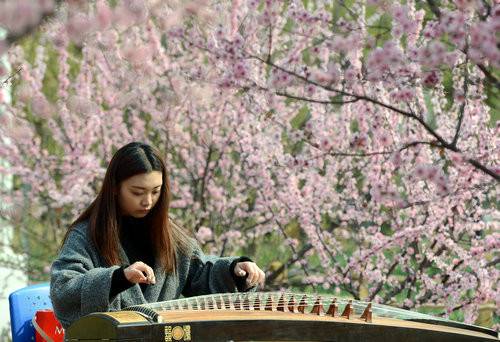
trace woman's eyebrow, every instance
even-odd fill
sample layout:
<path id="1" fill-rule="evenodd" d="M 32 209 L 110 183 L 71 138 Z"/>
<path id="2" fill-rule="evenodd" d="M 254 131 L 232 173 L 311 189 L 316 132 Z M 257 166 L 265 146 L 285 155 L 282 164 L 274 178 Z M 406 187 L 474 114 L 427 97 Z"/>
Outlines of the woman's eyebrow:
<path id="1" fill-rule="evenodd" d="M 130 187 L 135 188 L 143 190 L 147 190 L 147 188 L 138 186 L 132 186 Z M 154 189 L 158 188 L 162 186 L 162 184 L 158 185 L 152 188 Z"/>

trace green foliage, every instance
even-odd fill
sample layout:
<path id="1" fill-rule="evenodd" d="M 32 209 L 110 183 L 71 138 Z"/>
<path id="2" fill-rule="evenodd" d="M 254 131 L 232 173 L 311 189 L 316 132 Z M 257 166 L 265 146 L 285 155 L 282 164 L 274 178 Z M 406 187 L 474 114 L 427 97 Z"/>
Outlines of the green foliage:
<path id="1" fill-rule="evenodd" d="M 386 41 L 390 40 L 392 37 L 391 33 L 392 27 L 392 19 L 389 13 L 383 13 L 375 23 L 370 27 L 367 30 L 370 35 L 375 38 L 376 46 L 380 47 L 384 45 Z"/>
<path id="2" fill-rule="evenodd" d="M 433 129 L 437 129 L 437 124 L 434 110 L 434 106 L 432 102 L 432 95 L 429 90 L 425 89 L 424 92 L 424 99 L 426 106 L 427 112 L 425 118 L 426 123 Z"/>
<path id="3" fill-rule="evenodd" d="M 57 255 L 59 245 L 59 241 L 61 241 L 60 230 L 54 229 L 57 223 L 56 220 L 52 220 L 53 226 L 42 225 L 42 223 L 31 216 L 25 216 L 19 224 L 15 227 L 13 241 L 11 246 L 15 253 L 23 254 L 27 254 L 27 256 L 25 268 L 31 281 L 48 281 L 49 275 L 45 272 L 45 268 L 49 265 L 49 260 L 54 260 Z M 30 227 L 28 230 L 26 227 Z"/>
<path id="4" fill-rule="evenodd" d="M 381 233 L 387 236 L 391 236 L 394 232 L 391 226 L 391 223 L 387 221 L 384 221 L 380 228 L 381 232 Z"/>
<path id="5" fill-rule="evenodd" d="M 293 128 L 296 129 L 302 129 L 307 122 L 311 117 L 311 113 L 309 108 L 308 105 L 303 105 L 305 106 L 301 107 L 298 113 L 290 122 Z"/>
<path id="6" fill-rule="evenodd" d="M 295 21 L 290 18 L 288 18 L 283 28 L 281 33 L 287 33 L 292 32 L 293 29 L 295 25 Z"/>
<path id="7" fill-rule="evenodd" d="M 257 190 L 255 189 L 249 189 L 248 194 L 248 196 L 246 202 L 248 206 L 248 210 L 250 211 L 254 209 L 257 196 Z"/>
<path id="8" fill-rule="evenodd" d="M 350 123 L 350 130 L 352 133 L 356 133 L 359 132 L 359 124 L 357 120 L 352 120 Z"/>
<path id="9" fill-rule="evenodd" d="M 450 69 L 445 69 L 443 72 L 443 83 L 445 95 L 447 100 L 447 104 L 445 108 L 443 109 L 447 110 L 450 110 L 454 102 L 454 90 L 453 77 L 452 73 Z"/>
<path id="10" fill-rule="evenodd" d="M 313 64 L 311 58 L 310 50 L 308 49 L 304 49 L 302 52 L 302 60 L 304 63 L 305 64 L 309 66 Z"/>
<path id="11" fill-rule="evenodd" d="M 500 89 L 496 87 L 489 83 L 487 83 L 486 88 L 486 97 L 487 95 L 486 103 L 490 108 L 490 125 L 494 127 L 499 119 L 500 121 Z M 500 75 L 497 75 L 497 79 L 500 79 Z"/>
<path id="12" fill-rule="evenodd" d="M 58 56 L 57 52 L 51 45 L 47 45 L 46 49 L 47 49 L 46 55 L 48 60 L 47 62 L 47 66 L 43 81 L 42 82 L 42 91 L 45 96 L 50 102 L 55 103 L 58 98 L 58 88 L 59 84 L 58 80 L 59 70 Z"/>
<path id="13" fill-rule="evenodd" d="M 290 249 L 283 245 L 282 240 L 279 235 L 275 234 L 268 234 L 264 236 L 263 240 L 258 243 L 252 244 L 253 251 L 247 247 L 242 251 L 248 255 L 256 256 L 258 264 L 263 265 L 270 265 L 272 262 L 277 261 L 285 262 L 291 255 Z"/>
<path id="14" fill-rule="evenodd" d="M 338 221 L 334 220 L 328 213 L 323 213 L 321 216 L 321 221 L 320 225 L 323 230 L 332 231 L 338 226 Z"/>
<path id="15" fill-rule="evenodd" d="M 30 36 L 28 36 L 24 39 L 19 44 L 22 48 L 24 52 L 25 59 L 32 65 L 34 64 L 36 55 L 36 50 L 40 44 L 39 45 L 41 34 L 40 32 L 36 32 L 36 33 Z"/>
<path id="16" fill-rule="evenodd" d="M 300 241 L 304 241 L 305 235 L 303 231 L 300 226 L 299 221 L 298 223 L 297 219 L 292 219 L 284 228 L 284 230 L 288 237 L 297 239 Z"/>
<path id="17" fill-rule="evenodd" d="M 337 21 L 341 18 L 345 18 L 345 17 L 350 15 L 349 10 L 355 2 L 354 0 L 347 0 L 342 2 L 336 1 L 332 1 L 331 4 L 325 4 L 325 9 L 327 9 L 332 15 L 333 29 L 335 29 Z"/>
<path id="18" fill-rule="evenodd" d="M 70 58 L 68 59 L 69 69 L 69 75 L 70 80 L 75 80 L 79 73 L 80 73 L 81 59 L 83 58 L 82 49 L 81 47 L 76 45 L 77 44 L 70 43 L 68 47 L 68 53 Z"/>
<path id="19" fill-rule="evenodd" d="M 168 49 L 169 45 L 168 44 L 168 38 L 167 33 L 166 35 L 165 33 L 161 35 L 161 45 L 164 49 Z"/>

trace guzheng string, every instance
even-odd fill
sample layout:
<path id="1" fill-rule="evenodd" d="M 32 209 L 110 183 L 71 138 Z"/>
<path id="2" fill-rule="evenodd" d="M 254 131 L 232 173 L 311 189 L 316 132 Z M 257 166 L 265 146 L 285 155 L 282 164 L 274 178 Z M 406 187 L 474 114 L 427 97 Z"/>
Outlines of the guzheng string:
<path id="1" fill-rule="evenodd" d="M 353 314 L 361 315 L 370 303 L 368 302 L 335 297 L 326 295 L 302 294 L 283 292 L 255 292 L 251 293 L 237 293 L 215 294 L 140 305 L 156 311 L 181 310 L 259 310 L 295 312 L 310 312 L 315 308 L 321 310 L 325 313 L 335 305 L 339 316 L 344 310 L 349 304 Z M 446 320 L 441 318 L 379 304 L 373 304 L 369 307 L 376 316 L 403 319 L 421 319 Z"/>

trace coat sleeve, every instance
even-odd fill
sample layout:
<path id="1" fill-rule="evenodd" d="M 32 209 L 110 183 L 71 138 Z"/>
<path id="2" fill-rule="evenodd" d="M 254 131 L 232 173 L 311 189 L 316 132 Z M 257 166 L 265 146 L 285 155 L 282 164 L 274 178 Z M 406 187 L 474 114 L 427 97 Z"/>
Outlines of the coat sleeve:
<path id="1" fill-rule="evenodd" d="M 197 243 L 193 243 L 193 251 L 190 257 L 188 275 L 182 293 L 185 297 L 218 293 L 234 292 L 237 290 L 235 282 L 230 270 L 232 262 L 239 258 L 235 257 L 219 257 L 211 255 L 205 255 Z"/>
<path id="2" fill-rule="evenodd" d="M 84 233 L 74 228 L 70 233 L 57 259 L 53 262 L 51 270 L 50 293 L 53 306 L 56 316 L 63 326 L 66 328 L 74 321 L 80 317 L 93 312 L 109 311 L 109 297 L 112 275 L 115 269 L 119 268 L 119 266 L 107 267 L 95 267 L 91 253 L 92 247 L 90 241 Z"/>

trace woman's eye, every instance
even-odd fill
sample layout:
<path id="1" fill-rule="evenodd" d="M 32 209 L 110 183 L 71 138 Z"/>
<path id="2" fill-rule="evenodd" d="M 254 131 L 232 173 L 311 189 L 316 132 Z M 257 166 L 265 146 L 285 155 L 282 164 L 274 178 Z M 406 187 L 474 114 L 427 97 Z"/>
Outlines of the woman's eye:
<path id="1" fill-rule="evenodd" d="M 144 194 L 140 193 L 132 192 L 133 195 L 137 196 L 141 196 Z M 160 194 L 158 193 L 160 192 L 154 192 L 151 194 L 156 195 Z"/>

